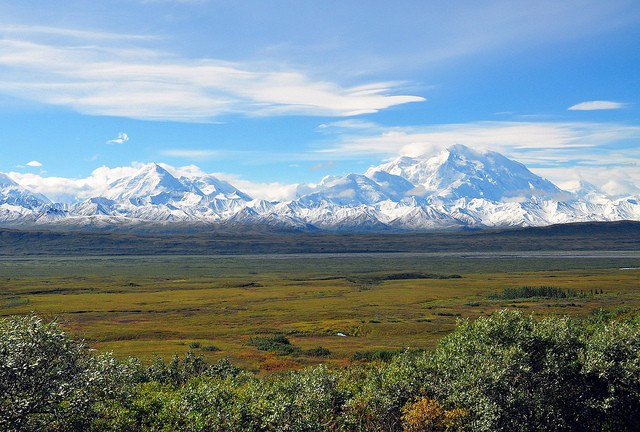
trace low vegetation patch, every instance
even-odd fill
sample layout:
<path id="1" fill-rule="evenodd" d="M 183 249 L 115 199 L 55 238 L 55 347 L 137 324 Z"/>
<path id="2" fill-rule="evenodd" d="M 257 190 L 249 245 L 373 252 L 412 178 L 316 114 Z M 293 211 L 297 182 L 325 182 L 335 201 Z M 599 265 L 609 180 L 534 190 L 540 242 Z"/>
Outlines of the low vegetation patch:
<path id="1" fill-rule="evenodd" d="M 320 346 L 315 348 L 303 351 L 303 354 L 307 356 L 316 357 L 326 357 L 330 355 L 331 355 L 331 351 L 328 349 Z"/>
<path id="2" fill-rule="evenodd" d="M 407 349 L 405 350 L 371 350 L 367 351 L 357 352 L 350 356 L 349 360 L 355 362 L 374 362 L 379 361 L 384 362 L 388 362 L 392 360 L 397 356 L 403 354 L 408 355 L 419 354 L 425 351 L 421 349 L 415 349 L 411 350 Z"/>
<path id="3" fill-rule="evenodd" d="M 380 275 L 363 276 L 353 277 L 347 277 L 347 280 L 353 283 L 362 284 L 376 284 L 385 281 L 408 280 L 433 279 L 439 280 L 450 279 L 455 279 L 462 278 L 462 276 L 457 274 L 450 274 L 450 275 L 430 273 L 414 272 L 402 272 L 400 273 L 392 273 Z"/>
<path id="4" fill-rule="evenodd" d="M 258 336 L 250 338 L 247 344 L 251 346 L 255 346 L 258 350 L 267 351 L 282 356 L 288 355 L 295 356 L 303 355 L 313 357 L 325 357 L 331 354 L 330 350 L 319 346 L 313 349 L 305 350 L 293 345 L 287 337 L 283 335 L 273 335 L 275 336 L 265 337 Z"/>
<path id="5" fill-rule="evenodd" d="M 207 352 L 216 352 L 221 351 L 221 348 L 218 347 L 213 345 L 204 345 L 206 346 L 201 346 L 201 350 Z"/>
<path id="6" fill-rule="evenodd" d="M 283 335 L 273 335 L 275 336 L 266 337 L 256 336 L 250 338 L 247 344 L 251 346 L 255 346 L 258 350 L 270 352 L 279 355 L 286 355 L 299 354 L 301 353 L 301 349 L 292 345 L 287 337 Z"/>
<path id="7" fill-rule="evenodd" d="M 519 287 L 514 287 L 504 288 L 502 293 L 498 294 L 492 294 L 488 297 L 496 299 L 507 300 L 535 298 L 554 298 L 558 299 L 582 297 L 586 295 L 573 289 L 564 289 L 552 286 L 523 286 Z"/>

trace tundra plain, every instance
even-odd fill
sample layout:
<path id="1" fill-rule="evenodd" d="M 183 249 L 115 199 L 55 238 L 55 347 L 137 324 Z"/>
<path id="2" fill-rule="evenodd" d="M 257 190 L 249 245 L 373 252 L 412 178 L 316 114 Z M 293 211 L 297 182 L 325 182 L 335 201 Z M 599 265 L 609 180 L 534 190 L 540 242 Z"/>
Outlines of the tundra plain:
<path id="1" fill-rule="evenodd" d="M 41 256 L 5 257 L 0 260 L 0 316 L 33 313 L 60 321 L 71 334 L 84 339 L 96 350 L 113 352 L 118 357 L 134 356 L 150 362 L 156 355 L 165 359 L 191 351 L 212 361 L 227 357 L 237 366 L 265 374 L 320 363 L 341 366 L 357 353 L 433 348 L 441 337 L 451 331 L 459 318 L 473 318 L 506 308 L 516 308 L 536 316 L 559 315 L 586 316 L 601 308 L 620 315 L 633 314 L 640 310 L 640 251 L 557 251 L 343 253 L 287 254 L 111 256 Z M 255 336 L 283 335 L 300 351 L 287 355 L 258 350 L 249 340 Z M 574 294 L 563 298 L 535 297 L 508 299 L 500 297 L 505 289 L 520 287 L 552 287 Z M 314 349 L 320 347 L 330 351 L 328 355 L 313 356 Z"/>

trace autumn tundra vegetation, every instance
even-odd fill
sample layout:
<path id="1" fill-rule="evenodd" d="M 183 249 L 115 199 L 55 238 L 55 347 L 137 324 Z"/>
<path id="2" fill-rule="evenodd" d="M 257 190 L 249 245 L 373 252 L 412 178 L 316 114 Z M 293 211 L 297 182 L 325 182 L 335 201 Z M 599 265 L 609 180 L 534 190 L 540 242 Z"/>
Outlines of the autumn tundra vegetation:
<path id="1" fill-rule="evenodd" d="M 159 358 L 145 365 L 136 358 L 121 359 L 89 349 L 86 344 L 69 336 L 60 324 L 32 315 L 6 317 L 0 323 L 0 428 L 10 431 L 450 431 L 639 431 L 640 395 L 640 317 L 621 317 L 601 309 L 584 319 L 556 316 L 536 319 L 519 311 L 502 310 L 474 320 L 461 319 L 452 333 L 444 337 L 433 351 L 403 351 L 387 361 L 357 362 L 345 367 L 331 368 L 320 365 L 262 377 L 241 369 L 224 359 L 211 364 L 192 352 L 165 361 Z"/>

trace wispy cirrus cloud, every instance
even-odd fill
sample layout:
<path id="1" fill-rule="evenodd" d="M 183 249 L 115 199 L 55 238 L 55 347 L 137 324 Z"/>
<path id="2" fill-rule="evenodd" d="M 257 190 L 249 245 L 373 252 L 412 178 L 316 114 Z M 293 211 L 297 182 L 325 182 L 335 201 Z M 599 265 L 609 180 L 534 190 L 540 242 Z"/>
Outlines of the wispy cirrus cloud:
<path id="1" fill-rule="evenodd" d="M 14 25 L 0 24 L 0 31 L 8 34 L 28 36 L 41 35 L 49 37 L 65 37 L 74 39 L 93 40 L 113 40 L 118 41 L 155 40 L 159 38 L 151 35 L 128 34 L 108 32 L 92 31 L 76 29 L 55 27 L 40 25 Z"/>
<path id="2" fill-rule="evenodd" d="M 582 152 L 584 148 L 596 147 L 622 141 L 640 138 L 640 126 L 632 126 L 621 124 L 599 123 L 512 122 L 490 122 L 489 121 L 427 126 L 389 127 L 377 125 L 361 130 L 337 130 L 335 142 L 317 151 L 320 153 L 346 157 L 370 154 L 377 154 L 383 157 L 398 155 L 419 156 L 436 152 L 455 144 L 463 144 L 475 148 L 513 153 L 524 154 L 539 150 L 547 151 L 553 149 Z"/>
<path id="3" fill-rule="evenodd" d="M 16 97 L 33 100 L 46 104 L 69 107 L 83 114 L 117 116 L 148 120 L 163 120 L 183 122 L 209 122 L 220 116 L 233 113 L 254 116 L 266 116 L 290 114 L 316 116 L 351 116 L 376 112 L 400 104 L 424 101 L 422 96 L 396 95 L 402 83 L 392 82 L 379 82 L 347 87 L 334 82 L 314 79 L 297 70 L 282 70 L 281 65 L 272 69 L 208 58 L 198 59 L 183 58 L 161 51 L 137 46 L 128 38 L 126 44 L 118 44 L 116 36 L 107 43 L 100 43 L 109 36 L 103 33 L 96 34 L 92 44 L 87 44 L 81 31 L 35 27 L 30 32 L 64 35 L 66 39 L 44 42 L 29 38 L 29 28 L 5 29 L 9 36 L 0 41 L 0 92 Z"/>
<path id="4" fill-rule="evenodd" d="M 582 111 L 605 110 L 613 110 L 620 109 L 624 108 L 627 104 L 626 103 L 610 101 L 587 101 L 580 103 L 576 104 L 568 108 L 568 110 L 577 111 Z"/>

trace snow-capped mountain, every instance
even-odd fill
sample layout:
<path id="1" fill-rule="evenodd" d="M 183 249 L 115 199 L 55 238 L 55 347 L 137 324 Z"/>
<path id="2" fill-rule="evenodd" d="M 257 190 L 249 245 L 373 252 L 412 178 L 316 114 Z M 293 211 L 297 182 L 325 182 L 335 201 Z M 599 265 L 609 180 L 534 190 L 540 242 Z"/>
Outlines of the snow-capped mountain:
<path id="1" fill-rule="evenodd" d="M 179 178 L 180 181 L 191 188 L 199 190 L 208 197 L 212 199 L 225 199 L 251 201 L 252 199 L 250 196 L 236 188 L 229 183 L 221 180 L 212 175 L 203 175 L 205 176 L 187 177 L 183 176 Z"/>
<path id="2" fill-rule="evenodd" d="M 9 225 L 15 225 L 20 224 L 24 221 L 32 221 L 40 215 L 45 215 L 47 212 L 47 207 L 52 203 L 49 199 L 42 195 L 31 192 L 14 181 L 5 174 L 0 173 L 0 224 Z"/>
<path id="3" fill-rule="evenodd" d="M 114 201 L 128 201 L 137 206 L 185 203 L 186 204 L 196 204 L 205 194 L 196 188 L 190 188 L 172 175 L 158 164 L 153 163 L 145 166 L 132 176 L 119 179 L 111 183 L 104 197 Z"/>
<path id="4" fill-rule="evenodd" d="M 381 172 L 372 177 L 356 174 L 350 174 L 344 177 L 325 177 L 317 187 L 300 189 L 297 201 L 307 205 L 313 205 L 318 202 L 327 201 L 341 206 L 350 207 L 362 205 L 370 205 L 387 200 L 399 201 L 405 197 L 407 191 L 414 189 L 413 185 L 405 179 Z"/>
<path id="5" fill-rule="evenodd" d="M 40 194 L 33 193 L 24 188 L 7 176 L 7 175 L 0 173 L 0 205 L 6 205 L 26 208 L 27 209 L 36 209 L 52 202 L 49 199 Z"/>
<path id="6" fill-rule="evenodd" d="M 378 172 L 384 172 L 402 177 L 422 189 L 424 194 L 447 199 L 476 198 L 497 201 L 520 199 L 528 199 L 534 197 L 551 199 L 566 198 L 567 194 L 549 181 L 532 173 L 521 163 L 511 160 L 496 152 L 481 153 L 459 144 L 453 146 L 434 157 L 424 160 L 402 157 L 390 162 L 368 170 L 366 175 L 372 177 Z"/>
<path id="7" fill-rule="evenodd" d="M 640 196 L 610 198 L 592 185 L 582 183 L 566 192 L 549 181 L 534 174 L 523 165 L 495 152 L 478 152 L 461 145 L 456 145 L 430 158 L 401 157 L 369 169 L 363 174 L 327 177 L 318 184 L 299 186 L 295 199 L 285 202 L 271 202 L 252 198 L 232 185 L 211 175 L 175 176 L 158 164 L 147 164 L 131 175 L 119 178 L 104 187 L 105 193 L 69 204 L 54 203 L 44 196 L 29 191 L 4 174 L 0 174 L 0 226 L 24 226 L 37 225 L 54 227 L 100 229 L 136 228 L 151 223 L 174 227 L 181 223 L 196 224 L 204 229 L 212 223 L 227 224 L 232 226 L 264 225 L 281 229 L 310 230 L 418 230 L 521 226 L 538 226 L 558 223 L 623 220 L 640 220 Z"/>

